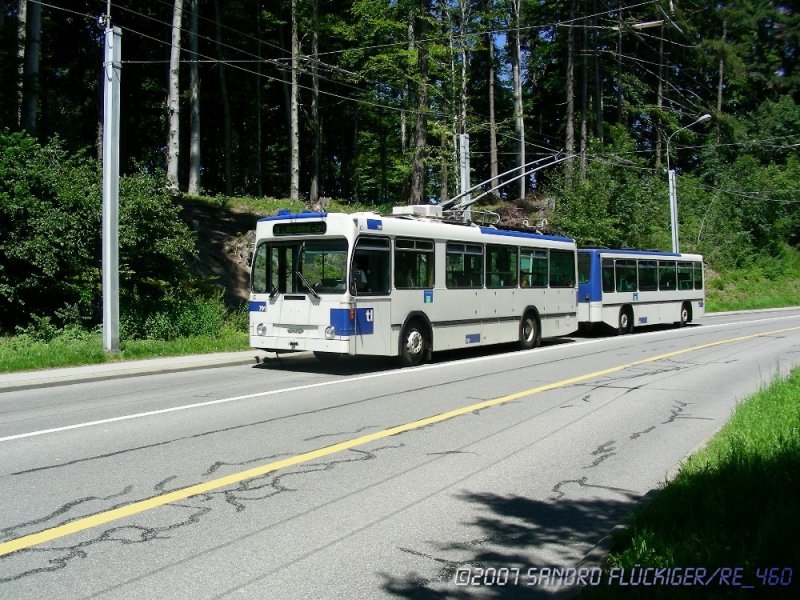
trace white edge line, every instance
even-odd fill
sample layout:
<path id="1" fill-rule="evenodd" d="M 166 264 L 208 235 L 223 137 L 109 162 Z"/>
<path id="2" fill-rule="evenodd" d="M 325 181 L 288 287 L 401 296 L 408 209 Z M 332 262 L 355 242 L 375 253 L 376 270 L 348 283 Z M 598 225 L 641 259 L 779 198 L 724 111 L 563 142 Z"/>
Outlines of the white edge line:
<path id="1" fill-rule="evenodd" d="M 412 371 L 424 371 L 478 362 L 494 360 L 505 357 L 501 355 L 492 355 L 430 365 L 425 365 L 411 369 L 396 369 L 341 379 L 267 391 L 191 404 L 97 420 L 48 429 L 0 437 L 0 443 L 90 427 L 115 423 L 193 409 L 219 405 L 237 401 L 305 390 L 326 386 L 362 381 Z M 762 322 L 797 318 L 796 314 L 788 316 L 774 317 L 734 323 L 725 323 L 701 326 L 703 330 L 735 325 L 746 325 Z M 564 345 L 559 344 L 546 348 L 533 349 L 514 354 L 522 355 L 535 352 L 537 354 L 564 348 Z M 573 347 L 622 338 L 600 338 L 571 343 L 569 347 Z M 637 337 L 669 333 L 670 331 L 641 332 Z"/>

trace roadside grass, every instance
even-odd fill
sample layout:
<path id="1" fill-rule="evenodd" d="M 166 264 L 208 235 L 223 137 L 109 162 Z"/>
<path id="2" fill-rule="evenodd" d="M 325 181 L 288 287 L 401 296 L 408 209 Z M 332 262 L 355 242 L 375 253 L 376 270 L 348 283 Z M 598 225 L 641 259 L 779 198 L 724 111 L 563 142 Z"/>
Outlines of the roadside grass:
<path id="1" fill-rule="evenodd" d="M 0 338 L 0 372 L 9 372 L 115 362 L 125 360 L 244 350 L 249 348 L 248 333 L 227 328 L 223 328 L 217 335 L 200 335 L 176 338 L 171 340 L 123 340 L 120 344 L 120 352 L 115 354 L 106 354 L 103 350 L 101 335 L 84 332 L 76 335 L 67 333 L 58 335 L 49 341 L 39 341 L 24 335 L 5 338 Z"/>
<path id="2" fill-rule="evenodd" d="M 636 587 L 602 586 L 583 589 L 582 599 L 610 598 L 619 596 L 648 598 L 721 597 L 755 597 L 765 593 L 796 596 L 800 577 L 800 414 L 800 369 L 795 369 L 787 379 L 777 381 L 739 405 L 730 420 L 705 448 L 687 459 L 674 479 L 666 484 L 649 504 L 636 511 L 626 529 L 616 536 L 606 569 L 623 568 L 630 575 L 638 567 L 658 567 L 705 568 L 709 574 L 718 568 L 743 568 L 743 583 L 754 585 L 756 590 L 737 590 L 726 586 L 692 587 L 678 586 Z M 793 568 L 793 585 L 788 588 L 778 585 L 778 572 L 786 578 L 784 568 Z M 773 577 L 771 590 L 758 578 L 759 574 Z"/>
<path id="3" fill-rule="evenodd" d="M 782 257 L 761 258 L 749 267 L 715 274 L 707 279 L 706 311 L 711 312 L 785 307 L 797 305 L 800 301 L 800 250 L 786 247 Z"/>

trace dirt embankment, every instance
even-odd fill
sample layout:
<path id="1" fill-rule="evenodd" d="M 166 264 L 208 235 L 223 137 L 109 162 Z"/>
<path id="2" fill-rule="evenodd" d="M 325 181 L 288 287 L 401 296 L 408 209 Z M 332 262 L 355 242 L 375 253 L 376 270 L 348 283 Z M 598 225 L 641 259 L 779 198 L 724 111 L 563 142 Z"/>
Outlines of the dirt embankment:
<path id="1" fill-rule="evenodd" d="M 198 254 L 191 267 L 199 275 L 216 281 L 224 290 L 225 302 L 232 307 L 236 307 L 248 299 L 249 279 L 248 257 L 253 247 L 256 221 L 263 216 L 249 211 L 236 208 L 217 207 L 198 202 L 182 201 L 181 217 L 197 234 Z"/>

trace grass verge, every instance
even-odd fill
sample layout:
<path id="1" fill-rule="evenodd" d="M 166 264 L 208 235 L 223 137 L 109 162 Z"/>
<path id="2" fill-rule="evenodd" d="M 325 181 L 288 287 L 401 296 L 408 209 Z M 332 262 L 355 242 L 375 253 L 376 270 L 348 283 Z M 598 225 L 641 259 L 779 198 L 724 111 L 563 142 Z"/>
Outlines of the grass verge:
<path id="1" fill-rule="evenodd" d="M 757 259 L 751 267 L 724 272 L 707 279 L 706 310 L 710 312 L 774 308 L 797 305 L 800 297 L 800 250 L 786 247 L 781 257 L 764 257 Z"/>
<path id="2" fill-rule="evenodd" d="M 130 340 L 121 342 L 121 351 L 117 354 L 108 355 L 103 351 L 101 336 L 92 334 L 57 336 L 48 342 L 37 341 L 25 336 L 0 339 L 0 372 L 9 372 L 104 363 L 124 360 L 243 350 L 249 349 L 248 333 L 223 328 L 218 335 L 210 336 L 202 335 L 178 338 L 166 341 L 158 340 Z"/>
<path id="3" fill-rule="evenodd" d="M 582 598 L 612 598 L 624 593 L 626 597 L 657 598 L 728 598 L 796 595 L 800 586 L 800 391 L 800 369 L 795 369 L 788 379 L 776 382 L 739 405 L 731 419 L 703 450 L 690 457 L 673 480 L 666 484 L 651 503 L 636 512 L 626 530 L 615 537 L 613 550 L 608 559 L 608 569 L 621 568 L 631 576 L 640 567 L 705 568 L 709 575 L 718 568 L 741 568 L 742 583 L 756 586 L 752 590 L 716 585 L 697 587 L 659 585 L 655 587 L 620 587 L 616 585 L 585 589 Z M 780 584 L 788 582 L 789 568 L 793 583 L 786 587 Z"/>

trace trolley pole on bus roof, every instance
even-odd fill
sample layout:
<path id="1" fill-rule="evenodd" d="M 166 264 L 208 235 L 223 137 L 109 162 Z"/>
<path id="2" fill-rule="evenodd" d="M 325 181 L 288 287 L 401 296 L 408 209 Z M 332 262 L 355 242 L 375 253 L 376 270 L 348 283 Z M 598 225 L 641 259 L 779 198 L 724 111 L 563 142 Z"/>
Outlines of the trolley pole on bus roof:
<path id="1" fill-rule="evenodd" d="M 105 352 L 119 352 L 119 346 L 119 202 L 119 121 L 121 58 L 121 29 L 111 26 L 110 13 L 105 18 L 105 41 L 103 71 L 104 92 L 102 184 L 102 294 L 103 316 L 103 346 Z"/>
<path id="2" fill-rule="evenodd" d="M 693 122 L 675 131 L 667 137 L 666 148 L 666 157 L 668 177 L 668 185 L 670 205 L 672 244 L 672 253 L 679 253 L 678 213 L 676 191 L 676 174 L 674 170 L 670 168 L 670 160 L 669 145 L 673 136 L 682 131 L 711 118 L 711 114 L 705 113 Z"/>

